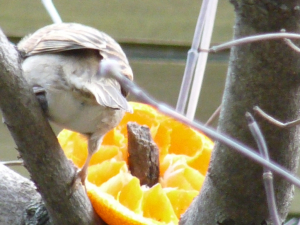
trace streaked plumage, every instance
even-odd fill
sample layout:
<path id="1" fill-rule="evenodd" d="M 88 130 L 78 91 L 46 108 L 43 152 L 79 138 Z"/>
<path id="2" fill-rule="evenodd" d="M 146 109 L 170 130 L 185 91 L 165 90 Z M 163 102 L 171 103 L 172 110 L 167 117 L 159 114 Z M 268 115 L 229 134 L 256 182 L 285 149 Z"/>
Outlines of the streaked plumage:
<path id="1" fill-rule="evenodd" d="M 114 60 L 118 62 L 119 69 L 120 73 L 132 80 L 133 74 L 130 66 L 125 54 L 117 42 L 113 40 L 110 36 L 93 28 L 78 24 L 72 23 L 62 23 L 50 25 L 40 29 L 33 34 L 23 39 L 18 45 L 18 49 L 24 57 L 22 65 L 25 77 L 28 82 L 33 88 L 39 99 L 46 99 L 42 106 L 46 109 L 45 112 L 49 119 L 61 126 L 84 134 L 88 136 L 89 154 L 87 161 L 80 174 L 84 183 L 87 166 L 93 153 L 98 150 L 104 135 L 118 124 L 122 118 L 125 111 L 131 112 L 132 110 L 125 98 L 127 94 L 116 80 L 101 73 L 101 63 L 107 60 Z M 44 89 L 44 98 L 39 98 Z"/>

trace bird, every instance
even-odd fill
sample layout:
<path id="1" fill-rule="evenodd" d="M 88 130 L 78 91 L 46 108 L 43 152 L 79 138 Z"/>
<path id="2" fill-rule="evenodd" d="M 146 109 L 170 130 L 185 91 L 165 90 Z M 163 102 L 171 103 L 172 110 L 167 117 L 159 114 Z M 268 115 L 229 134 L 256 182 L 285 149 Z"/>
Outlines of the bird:
<path id="1" fill-rule="evenodd" d="M 100 147 L 104 136 L 109 131 L 118 125 L 126 112 L 132 113 L 132 109 L 126 99 L 128 92 L 120 83 L 111 76 L 107 76 L 105 66 L 106 64 L 115 65 L 114 71 L 118 72 L 127 78 L 133 81 L 133 73 L 128 60 L 124 52 L 118 43 L 111 37 L 105 33 L 88 26 L 76 23 L 59 23 L 46 26 L 25 37 L 18 43 L 17 47 L 22 59 L 21 63 L 23 72 L 23 76 L 32 89 L 43 111 L 48 119 L 59 126 L 82 134 L 87 137 L 88 149 L 88 156 L 82 168 L 77 171 L 77 177 L 81 179 L 82 184 L 85 184 L 88 167 L 92 156 Z"/>

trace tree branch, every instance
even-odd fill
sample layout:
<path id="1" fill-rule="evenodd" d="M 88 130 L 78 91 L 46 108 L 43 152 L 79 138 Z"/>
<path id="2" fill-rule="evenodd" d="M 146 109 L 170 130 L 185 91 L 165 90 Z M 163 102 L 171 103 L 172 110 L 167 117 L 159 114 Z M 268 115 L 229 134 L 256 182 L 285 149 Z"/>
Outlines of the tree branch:
<path id="1" fill-rule="evenodd" d="M 300 107 L 300 97 L 299 93 L 300 81 L 299 55 L 292 50 L 281 40 L 271 40 L 262 42 L 255 42 L 245 45 L 234 46 L 231 50 L 230 63 L 224 93 L 218 130 L 234 137 L 249 146 L 255 146 L 255 143 L 248 129 L 244 115 L 246 111 L 251 111 L 256 104 L 281 120 L 286 121 L 296 118 Z M 270 224 L 269 215 L 263 183 L 261 176 L 263 169 L 259 166 L 232 151 L 229 147 L 217 142 L 211 158 L 209 170 L 199 195 L 184 215 L 181 224 L 200 224 L 205 225 L 218 224 L 225 224 L 225 221 L 230 221 L 234 224 L 244 225 L 249 224 Z M 252 35 L 275 32 L 285 28 L 290 32 L 299 33 L 298 23 L 300 15 L 293 7 L 299 3 L 295 0 L 287 1 L 280 0 L 266 1 L 231 0 L 235 6 L 236 18 L 234 39 Z M 299 127 L 284 129 L 272 126 L 268 122 L 259 120 L 260 124 L 270 151 L 270 158 L 294 173 L 296 172 L 298 164 L 300 142 L 299 137 L 300 131 Z M 293 193 L 293 185 L 275 175 L 274 184 L 279 216 L 284 220 L 288 212 Z"/>
<path id="2" fill-rule="evenodd" d="M 28 170 L 44 201 L 53 224 L 99 224 L 99 219 L 96 215 L 82 185 L 72 186 L 75 173 L 75 168 L 66 158 L 57 141 L 57 139 L 50 126 L 47 120 L 44 116 L 32 91 L 28 86 L 23 78 L 20 63 L 20 58 L 14 46 L 10 44 L 1 30 L 0 32 L 0 105 L 6 124 L 10 131 L 16 143 L 19 152 L 24 161 L 24 165 Z"/>
<path id="3" fill-rule="evenodd" d="M 19 225 L 21 221 L 24 210 L 28 204 L 32 201 L 38 201 L 41 197 L 37 192 L 34 184 L 27 179 L 14 172 L 5 166 L 0 164 L 0 197 L 1 200 L 0 205 L 0 224 Z"/>

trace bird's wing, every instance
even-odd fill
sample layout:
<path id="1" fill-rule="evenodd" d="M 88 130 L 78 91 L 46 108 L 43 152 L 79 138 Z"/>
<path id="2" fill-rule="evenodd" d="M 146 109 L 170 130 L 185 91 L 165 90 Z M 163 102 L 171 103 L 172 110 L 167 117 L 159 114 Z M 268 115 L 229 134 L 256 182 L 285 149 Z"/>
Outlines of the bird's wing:
<path id="1" fill-rule="evenodd" d="M 119 62 L 121 68 L 121 72 L 130 79 L 133 80 L 133 74 L 126 56 L 119 44 L 112 38 L 108 35 L 93 28 L 84 25 L 73 23 L 59 23 L 46 26 L 38 30 L 34 33 L 23 39 L 18 45 L 18 50 L 22 52 L 26 58 L 27 57 L 38 54 L 47 53 L 52 53 L 80 49 L 91 49 L 98 50 L 100 55 L 105 59 L 113 59 Z"/>
<path id="2" fill-rule="evenodd" d="M 101 60 L 112 59 L 117 61 L 120 69 L 120 73 L 132 80 L 133 78 L 133 74 L 126 56 L 119 44 L 112 38 L 108 35 L 93 28 L 79 24 L 73 23 L 62 23 L 58 24 L 53 24 L 42 28 L 22 40 L 17 46 L 19 51 L 23 53 L 26 58 L 34 55 L 46 53 L 54 53 L 79 49 L 92 49 L 97 50 L 103 59 Z M 98 77 L 86 79 L 72 77 L 72 81 L 70 81 L 77 89 L 80 93 L 84 90 L 93 94 L 98 104 L 113 108 L 120 109 L 120 108 L 130 112 L 133 111 L 122 94 L 120 84 L 115 80 L 110 78 Z"/>
<path id="3" fill-rule="evenodd" d="M 94 95 L 98 104 L 112 108 L 116 109 L 120 109 L 120 108 L 128 112 L 132 113 L 133 111 L 131 107 L 128 103 L 126 99 L 122 94 L 120 89 L 121 89 L 120 85 L 115 79 L 109 78 L 102 78 L 96 82 L 88 82 L 84 83 L 84 87 Z"/>
<path id="4" fill-rule="evenodd" d="M 53 24 L 42 28 L 38 30 L 33 34 L 26 37 L 18 44 L 18 49 L 24 52 L 26 56 L 30 56 L 35 54 L 66 51 L 68 50 L 81 49 L 85 48 L 99 50 L 106 48 L 106 39 L 105 34 L 97 30 L 83 25 L 70 23 L 61 23 L 59 24 Z"/>

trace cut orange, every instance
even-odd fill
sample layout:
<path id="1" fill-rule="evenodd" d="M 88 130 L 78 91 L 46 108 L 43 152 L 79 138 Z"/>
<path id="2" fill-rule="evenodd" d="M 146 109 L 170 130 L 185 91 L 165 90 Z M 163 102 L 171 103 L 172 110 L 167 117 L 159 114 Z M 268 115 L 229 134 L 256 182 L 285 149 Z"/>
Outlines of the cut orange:
<path id="1" fill-rule="evenodd" d="M 163 190 L 160 184 L 156 184 L 156 185 L 149 189 L 144 192 L 144 196 L 142 208 L 144 217 L 153 219 L 160 222 L 168 224 L 178 224 L 178 219 L 175 213 L 171 203 L 165 192 Z"/>
<path id="2" fill-rule="evenodd" d="M 111 225 L 131 225 L 178 224 L 180 217 L 186 210 L 200 190 L 206 173 L 208 168 L 213 142 L 204 135 L 175 120 L 160 113 L 150 106 L 143 104 L 130 102 L 131 105 L 134 110 L 134 114 L 126 114 L 120 124 L 106 135 L 98 152 L 93 155 L 88 171 L 88 180 L 86 184 L 88 195 L 96 211 L 105 222 Z M 127 162 L 128 155 L 127 146 L 127 129 L 126 127 L 128 122 L 136 122 L 141 125 L 147 125 L 154 140 L 159 148 L 160 174 L 159 183 L 150 188 L 144 186 L 140 186 L 140 181 L 129 173 Z M 67 157 L 73 161 L 78 167 L 82 166 L 87 156 L 87 147 L 86 138 L 79 134 L 68 130 L 63 130 L 58 136 L 59 141 Z"/>
<path id="3" fill-rule="evenodd" d="M 186 190 L 180 189 L 169 189 L 171 190 L 165 189 L 166 194 L 171 203 L 175 213 L 178 219 L 183 214 L 191 203 L 193 199 L 197 196 L 199 192 L 197 191 Z"/>
<path id="4" fill-rule="evenodd" d="M 119 196 L 119 202 L 126 207 L 134 212 L 138 214 L 142 214 L 141 206 L 143 198 L 143 192 L 140 186 L 140 182 L 138 178 L 134 177 L 121 189 Z"/>
<path id="5" fill-rule="evenodd" d="M 127 171 L 127 167 L 125 162 L 123 161 L 117 161 L 113 159 L 109 160 L 107 160 L 101 163 L 94 165 L 89 166 L 88 171 L 88 181 L 98 186 L 102 185 L 102 184 L 118 174 L 123 170 L 123 171 Z"/>

